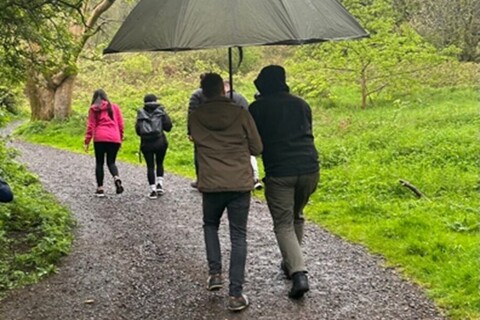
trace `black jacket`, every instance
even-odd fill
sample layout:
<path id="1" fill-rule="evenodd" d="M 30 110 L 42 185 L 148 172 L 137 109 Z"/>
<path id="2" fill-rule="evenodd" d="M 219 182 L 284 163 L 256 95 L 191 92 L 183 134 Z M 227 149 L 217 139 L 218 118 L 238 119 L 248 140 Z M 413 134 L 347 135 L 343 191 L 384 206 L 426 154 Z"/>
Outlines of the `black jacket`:
<path id="1" fill-rule="evenodd" d="M 317 172 L 319 168 L 318 154 L 314 144 L 314 137 L 312 131 L 312 121 L 311 110 L 308 104 L 302 99 L 287 92 L 279 92 L 260 96 L 257 100 L 250 105 L 249 110 L 255 122 L 263 143 L 264 148 L 262 156 L 265 169 L 266 176 L 280 177 L 306 174 Z"/>
<path id="2" fill-rule="evenodd" d="M 159 104 L 155 103 L 144 104 L 143 111 L 149 114 L 156 114 L 162 118 L 162 127 L 163 131 L 170 132 L 173 126 L 171 120 L 168 115 L 165 111 L 163 106 Z M 149 140 L 141 138 L 141 143 L 140 147 L 142 151 L 154 151 L 164 147 L 164 145 L 168 143 L 166 136 L 162 133 L 157 139 Z M 137 128 L 138 121 L 135 127 Z"/>
<path id="3" fill-rule="evenodd" d="M 13 194 L 8 184 L 1 178 L 0 179 L 0 202 L 11 202 L 13 199 Z"/>

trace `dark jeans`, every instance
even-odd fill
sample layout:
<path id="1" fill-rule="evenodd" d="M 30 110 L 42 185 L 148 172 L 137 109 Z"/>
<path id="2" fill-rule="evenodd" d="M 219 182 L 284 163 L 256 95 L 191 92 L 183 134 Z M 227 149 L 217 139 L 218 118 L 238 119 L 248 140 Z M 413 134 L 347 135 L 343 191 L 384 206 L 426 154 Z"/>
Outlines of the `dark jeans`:
<path id="1" fill-rule="evenodd" d="M 239 296 L 242 294 L 244 278 L 247 250 L 247 244 L 246 239 L 248 215 L 250 204 L 250 192 L 219 192 L 217 193 L 203 193 L 203 223 L 204 233 L 207 257 L 210 274 L 218 274 L 222 272 L 222 264 L 220 244 L 218 234 L 218 230 L 223 212 L 227 209 L 230 230 L 231 250 L 229 277 L 230 282 L 229 289 L 230 296 Z"/>
<path id="2" fill-rule="evenodd" d="M 147 168 L 147 175 L 148 181 L 150 185 L 154 185 L 156 182 L 156 177 L 163 177 L 164 173 L 164 169 L 163 164 L 167 150 L 168 146 L 167 144 L 163 144 L 162 147 L 153 151 L 146 150 L 142 150 L 146 162 Z M 154 169 L 156 164 L 156 170 Z"/>
<path id="3" fill-rule="evenodd" d="M 307 203 L 311 194 L 316 190 L 319 179 L 319 172 L 297 176 L 277 177 L 267 177 L 264 179 L 266 200 L 273 220 L 274 230 L 281 253 L 290 275 L 300 271 L 306 271 L 305 265 L 302 253 L 301 246 L 303 240 L 304 224 L 303 210 Z"/>
<path id="4" fill-rule="evenodd" d="M 118 170 L 115 163 L 117 154 L 120 148 L 120 143 L 104 142 L 94 142 L 94 147 L 96 162 L 96 179 L 98 187 L 102 187 L 104 180 L 104 169 L 105 157 L 106 155 L 107 166 L 110 172 L 113 177 L 118 176 Z"/>

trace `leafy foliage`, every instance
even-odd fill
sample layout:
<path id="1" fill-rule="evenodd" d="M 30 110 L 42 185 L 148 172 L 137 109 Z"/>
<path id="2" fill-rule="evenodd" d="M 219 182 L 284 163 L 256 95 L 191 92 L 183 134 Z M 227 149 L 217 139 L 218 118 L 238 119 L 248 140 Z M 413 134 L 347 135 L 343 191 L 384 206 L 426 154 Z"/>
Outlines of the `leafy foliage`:
<path id="1" fill-rule="evenodd" d="M 37 177 L 27 171 L 25 167 L 14 161 L 15 150 L 5 147 L 4 142 L 0 142 L 0 174 L 10 185 L 14 193 L 14 202 L 0 205 L 0 296 L 10 289 L 34 282 L 56 270 L 55 265 L 61 257 L 69 251 L 72 241 L 71 228 L 73 224 L 70 216 L 66 209 L 60 206 L 53 197 L 43 190 Z"/>
<path id="2" fill-rule="evenodd" d="M 361 22 L 371 34 L 370 38 L 356 41 L 326 43 L 314 46 L 307 46 L 300 48 L 290 65 L 294 73 L 304 73 L 308 78 L 303 77 L 300 82 L 293 82 L 295 90 L 306 96 L 312 97 L 319 96 L 328 96 L 328 88 L 332 83 L 343 85 L 357 85 L 361 94 L 361 107 L 366 108 L 369 99 L 373 99 L 382 93 L 390 99 L 396 95 L 406 92 L 412 93 L 421 89 L 417 73 L 423 70 L 433 68 L 446 58 L 438 55 L 434 47 L 425 42 L 412 28 L 405 24 L 397 26 L 395 18 L 396 14 L 388 0 L 369 1 L 367 5 L 364 1 L 353 0 L 345 1 L 352 14 L 360 18 Z M 313 70 L 321 70 L 320 74 Z"/>

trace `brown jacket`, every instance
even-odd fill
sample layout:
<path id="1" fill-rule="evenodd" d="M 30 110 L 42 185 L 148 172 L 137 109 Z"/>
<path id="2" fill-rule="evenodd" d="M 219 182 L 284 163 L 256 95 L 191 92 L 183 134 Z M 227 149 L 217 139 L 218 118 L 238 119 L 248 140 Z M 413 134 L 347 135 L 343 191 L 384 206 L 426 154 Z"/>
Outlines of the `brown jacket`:
<path id="1" fill-rule="evenodd" d="M 217 97 L 206 102 L 190 115 L 189 124 L 191 135 L 196 146 L 199 171 L 198 176 L 198 189 L 202 192 L 247 191 L 252 190 L 254 185 L 252 168 L 250 162 L 250 155 L 259 155 L 263 150 L 262 142 L 252 117 L 249 112 L 225 97 Z"/>

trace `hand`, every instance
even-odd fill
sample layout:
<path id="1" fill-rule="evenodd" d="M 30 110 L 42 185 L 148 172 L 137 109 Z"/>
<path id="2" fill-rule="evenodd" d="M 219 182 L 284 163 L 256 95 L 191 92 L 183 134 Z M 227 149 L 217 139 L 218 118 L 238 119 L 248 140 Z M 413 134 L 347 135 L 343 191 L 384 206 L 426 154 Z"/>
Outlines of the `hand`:
<path id="1" fill-rule="evenodd" d="M 84 150 L 87 154 L 89 150 L 89 144 L 84 144 Z"/>

